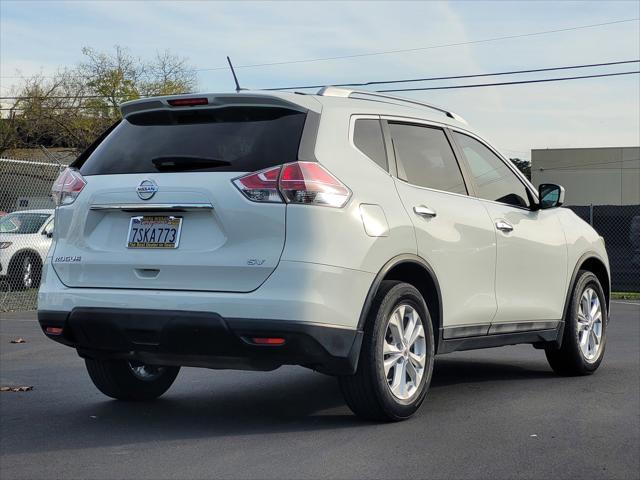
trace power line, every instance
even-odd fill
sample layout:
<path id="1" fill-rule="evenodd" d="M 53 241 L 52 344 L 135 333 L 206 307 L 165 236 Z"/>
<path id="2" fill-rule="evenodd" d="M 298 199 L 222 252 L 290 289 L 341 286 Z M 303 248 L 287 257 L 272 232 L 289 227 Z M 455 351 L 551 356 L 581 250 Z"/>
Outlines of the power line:
<path id="1" fill-rule="evenodd" d="M 420 91 L 469 88 L 511 85 L 536 83 L 553 82 L 571 80 L 605 77 L 625 75 L 636 74 L 640 73 L 640 70 L 636 71 L 632 71 L 601 74 L 588 75 L 568 77 L 562 77 L 546 79 L 541 79 L 518 81 L 502 82 L 478 84 L 462 85 L 447 86 L 431 87 L 411 88 L 399 89 L 389 89 L 379 90 L 376 92 L 397 92 Z"/>
<path id="2" fill-rule="evenodd" d="M 640 63 L 640 60 L 630 60 L 590 64 L 553 67 L 511 71 L 477 74 L 458 75 L 435 77 L 418 78 L 395 80 L 388 80 L 374 81 L 359 83 L 352 83 L 330 84 L 337 87 L 360 86 L 367 86 L 385 84 L 408 83 L 443 80 L 460 79 L 483 77 L 508 75 L 563 70 L 589 68 L 634 63 Z M 263 89 L 268 91 L 281 90 L 321 88 L 328 84 L 316 85 L 287 87 L 271 88 Z"/>
<path id="3" fill-rule="evenodd" d="M 15 100 L 38 99 L 87 99 L 108 98 L 112 97 L 105 95 L 73 95 L 61 96 L 33 95 L 31 96 L 4 96 L 0 97 L 0 100 L 8 100 L 12 99 Z"/>
<path id="4" fill-rule="evenodd" d="M 52 106 L 39 106 L 33 110 L 64 110 L 95 109 L 114 108 L 116 107 L 110 106 L 58 106 L 60 107 Z M 0 111 L 24 111 L 29 110 L 28 108 L 0 108 Z"/>
<path id="5" fill-rule="evenodd" d="M 613 73 L 588 75 L 568 77 L 562 77 L 547 79 L 526 80 L 522 81 L 502 82 L 479 84 L 431 87 L 425 87 L 401 89 L 391 89 L 379 90 L 375 92 L 395 92 L 418 91 L 471 88 L 493 86 L 500 86 L 522 84 L 538 83 L 553 82 L 571 80 L 595 78 L 635 74 L 640 74 L 640 70 L 636 71 L 621 72 Z M 98 106 L 84 106 L 70 107 L 66 106 L 58 107 L 39 106 L 40 109 L 57 110 L 95 109 L 104 107 Z M 28 109 L 22 108 L 0 108 L 0 111 L 23 111 Z"/>
<path id="6" fill-rule="evenodd" d="M 384 84 L 409 83 L 417 82 L 456 79 L 460 79 L 529 73 L 563 70 L 589 68 L 634 63 L 640 63 L 640 60 L 630 60 L 600 63 L 577 65 L 553 67 L 531 69 L 489 73 L 460 75 L 420 78 L 394 80 L 374 81 L 359 83 L 354 83 L 332 84 L 332 86 L 342 87 L 351 86 L 366 86 Z M 66 95 L 61 96 L 0 96 L 0 100 L 53 99 L 94 99 L 111 98 L 110 96 L 104 95 Z M 262 89 L 267 91 L 320 88 L 326 86 L 326 84 L 318 85 L 272 88 Z M 142 96 L 139 98 L 150 98 L 153 96 Z M 176 95 L 187 94 L 190 92 L 183 92 Z M 392 90 L 381 90 L 384 91 L 394 91 Z"/>
<path id="7" fill-rule="evenodd" d="M 247 68 L 293 64 L 317 62 L 346 59 L 402 53 L 406 53 L 425 50 L 467 45 L 534 36 L 584 29 L 635 21 L 640 20 L 640 18 L 630 18 L 607 22 L 565 28 L 519 34 L 453 43 L 433 45 L 421 47 L 355 54 L 329 57 L 323 57 L 308 59 L 240 65 L 235 68 Z M 196 70 L 199 71 L 208 71 L 225 69 L 228 67 L 216 67 Z"/>
<path id="8" fill-rule="evenodd" d="M 0 100 L 14 99 L 14 100 L 37 99 L 94 99 L 113 98 L 113 96 L 105 95 L 66 95 L 58 96 L 34 95 L 32 96 L 4 96 L 0 97 Z M 150 98 L 154 97 L 154 95 L 140 95 L 137 99 Z M 194 92 L 182 92 L 181 93 L 177 93 L 174 95 L 186 95 Z"/>
<path id="9" fill-rule="evenodd" d="M 487 38 L 453 43 L 432 45 L 419 47 L 373 52 L 336 56 L 294 60 L 248 64 L 233 66 L 237 69 L 276 66 L 294 64 L 309 63 L 366 57 L 403 53 L 407 53 L 426 50 L 468 45 L 486 43 L 497 41 L 544 35 L 611 25 L 639 21 L 640 17 L 635 18 L 623 19 L 613 21 L 541 31 Z M 228 70 L 228 66 L 220 66 L 216 67 L 194 69 L 197 72 L 213 71 L 222 70 Z M 0 76 L 0 78 L 23 78 L 20 76 Z M 53 78 L 53 76 L 46 76 L 43 78 Z"/>

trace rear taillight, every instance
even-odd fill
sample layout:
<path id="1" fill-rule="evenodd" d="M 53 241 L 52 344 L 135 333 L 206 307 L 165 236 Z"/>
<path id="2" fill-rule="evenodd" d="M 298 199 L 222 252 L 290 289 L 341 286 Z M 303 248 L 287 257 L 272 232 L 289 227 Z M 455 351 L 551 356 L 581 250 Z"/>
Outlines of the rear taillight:
<path id="1" fill-rule="evenodd" d="M 243 177 L 234 180 L 234 183 L 248 199 L 257 202 L 282 203 L 282 198 L 278 192 L 278 178 L 280 173 L 281 167 L 280 166 L 247 175 Z"/>
<path id="2" fill-rule="evenodd" d="M 76 170 L 67 167 L 58 177 L 55 181 L 52 187 L 52 195 L 55 206 L 66 205 L 73 203 L 86 184 L 86 182 L 81 174 Z"/>
<path id="3" fill-rule="evenodd" d="M 336 207 L 341 207 L 346 204 L 351 194 L 350 190 L 321 165 L 314 162 L 294 162 L 291 163 L 250 174 L 234 180 L 236 187 L 250 200 L 260 202 L 282 203 L 283 199 L 288 203 L 320 205 Z"/>
<path id="4" fill-rule="evenodd" d="M 345 205 L 350 196 L 350 190 L 318 163 L 312 162 L 295 162 L 283 166 L 279 182 L 279 190 L 288 203 L 293 203 L 323 205 L 337 207 L 341 207 Z"/>

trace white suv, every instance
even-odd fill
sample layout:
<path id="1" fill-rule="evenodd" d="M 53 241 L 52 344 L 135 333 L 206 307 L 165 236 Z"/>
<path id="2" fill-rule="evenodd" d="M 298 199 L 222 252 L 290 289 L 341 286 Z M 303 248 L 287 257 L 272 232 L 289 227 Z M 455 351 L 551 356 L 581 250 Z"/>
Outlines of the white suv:
<path id="1" fill-rule="evenodd" d="M 544 350 L 554 371 L 568 376 L 595 372 L 604 354 L 610 285 L 608 261 L 603 240 L 570 210 L 562 209 L 563 189 L 553 184 L 535 189 L 509 162 L 477 135 L 455 114 L 429 105 L 379 94 L 327 87 L 315 95 L 266 91 L 143 99 L 121 105 L 123 120 L 106 132 L 55 183 L 53 193 L 57 203 L 54 243 L 46 263 L 39 296 L 39 320 L 46 336 L 77 349 L 97 387 L 109 397 L 138 400 L 158 397 L 170 387 L 181 366 L 269 370 L 291 363 L 338 376 L 346 401 L 355 413 L 366 418 L 398 420 L 411 416 L 422 403 L 430 383 L 435 353 L 526 343 Z"/>

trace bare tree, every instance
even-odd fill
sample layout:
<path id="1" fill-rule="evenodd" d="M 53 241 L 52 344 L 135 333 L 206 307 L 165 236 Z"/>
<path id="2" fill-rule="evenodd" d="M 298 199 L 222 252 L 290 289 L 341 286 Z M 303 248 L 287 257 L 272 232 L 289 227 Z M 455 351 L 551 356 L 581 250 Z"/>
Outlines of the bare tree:
<path id="1" fill-rule="evenodd" d="M 15 146 L 18 139 L 16 127 L 16 113 L 14 107 L 10 107 L 8 114 L 2 118 L 0 118 L 0 156 L 2 156 L 5 151 Z"/>
<path id="2" fill-rule="evenodd" d="M 186 59 L 172 54 L 168 51 L 157 53 L 153 61 L 145 62 L 131 55 L 127 49 L 116 45 L 112 53 L 99 52 L 87 47 L 82 50 L 85 60 L 76 67 L 61 70 L 50 78 L 37 75 L 23 79 L 11 95 L 15 98 L 8 115 L 0 120 L 0 153 L 7 148 L 39 146 L 85 148 L 111 124 L 120 118 L 119 106 L 122 102 L 146 96 L 191 92 L 196 88 L 196 72 L 188 63 Z"/>
<path id="3" fill-rule="evenodd" d="M 95 108 L 91 106 L 90 90 L 75 70 L 61 70 L 50 79 L 37 75 L 23 79 L 22 84 L 15 94 L 16 99 L 11 108 L 10 115 L 1 122 L 9 131 L 5 133 L 3 129 L 1 148 L 32 147 L 40 145 L 58 147 L 85 148 L 113 119 L 105 114 L 104 108 Z"/>
<path id="4" fill-rule="evenodd" d="M 174 55 L 166 50 L 163 52 L 158 52 L 154 60 L 147 64 L 145 71 L 145 80 L 142 86 L 143 93 L 148 96 L 178 94 L 191 92 L 196 89 L 197 81 L 197 73 L 188 63 L 186 58 L 181 57 Z"/>

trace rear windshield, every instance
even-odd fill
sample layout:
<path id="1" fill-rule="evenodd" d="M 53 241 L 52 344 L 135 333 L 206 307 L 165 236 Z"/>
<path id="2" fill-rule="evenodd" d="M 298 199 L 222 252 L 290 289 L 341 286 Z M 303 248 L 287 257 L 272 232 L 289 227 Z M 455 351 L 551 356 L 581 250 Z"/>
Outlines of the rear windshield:
<path id="1" fill-rule="evenodd" d="M 203 171 L 225 171 L 250 172 L 289 162 L 296 161 L 306 113 L 283 108 L 263 107 L 229 107 L 218 109 L 211 109 L 143 112 L 129 116 L 117 125 L 95 149 L 77 167 L 83 175 Z"/>
<path id="2" fill-rule="evenodd" d="M 29 234 L 37 233 L 44 223 L 51 215 L 47 213 L 25 213 L 15 212 L 0 218 L 0 233 Z"/>

